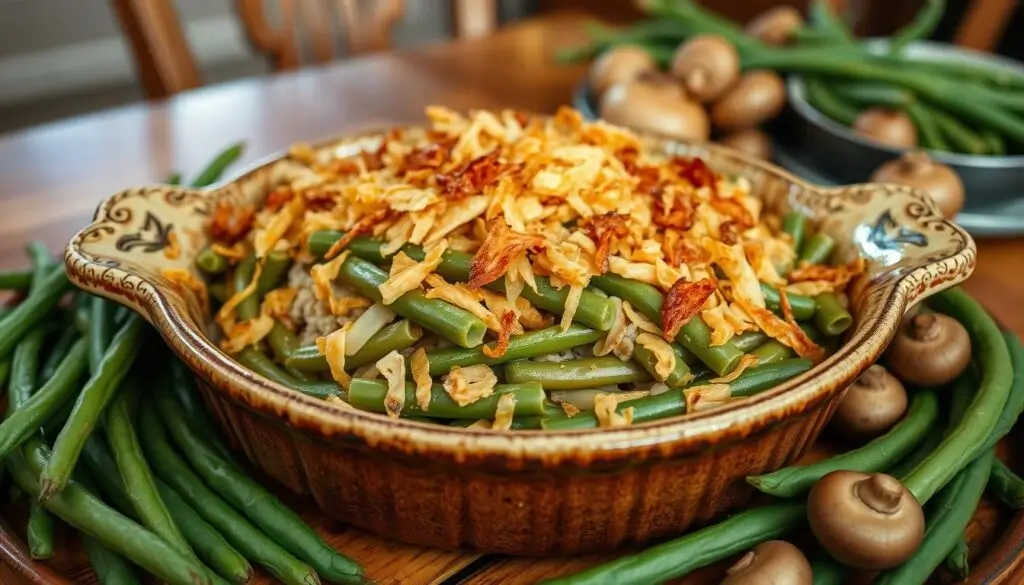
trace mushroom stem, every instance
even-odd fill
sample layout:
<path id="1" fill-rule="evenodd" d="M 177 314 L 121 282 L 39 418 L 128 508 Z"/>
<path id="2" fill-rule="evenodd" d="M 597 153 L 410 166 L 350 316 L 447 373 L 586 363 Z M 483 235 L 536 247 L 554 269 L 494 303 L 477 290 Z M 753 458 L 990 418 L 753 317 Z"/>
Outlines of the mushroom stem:
<path id="1" fill-rule="evenodd" d="M 881 474 L 875 474 L 867 478 L 853 483 L 854 495 L 867 507 L 880 514 L 891 515 L 899 512 L 903 489 L 898 480 L 887 475 Z"/>
<path id="2" fill-rule="evenodd" d="M 756 558 L 756 554 L 754 550 L 751 550 L 746 553 L 735 563 L 727 569 L 726 574 L 731 575 L 744 571 L 754 564 Z"/>
<path id="3" fill-rule="evenodd" d="M 915 315 L 911 321 L 908 328 L 908 333 L 912 339 L 919 341 L 931 341 L 937 339 L 941 333 L 941 325 L 937 317 L 934 313 L 926 312 Z"/>
<path id="4" fill-rule="evenodd" d="M 871 390 L 879 390 L 884 388 L 888 375 L 884 369 L 878 368 L 869 368 L 861 374 L 856 383 L 857 384 Z"/>
<path id="5" fill-rule="evenodd" d="M 904 153 L 901 157 L 901 164 L 908 174 L 922 176 L 929 173 L 933 164 L 933 160 L 924 151 L 918 150 L 914 150 Z"/>

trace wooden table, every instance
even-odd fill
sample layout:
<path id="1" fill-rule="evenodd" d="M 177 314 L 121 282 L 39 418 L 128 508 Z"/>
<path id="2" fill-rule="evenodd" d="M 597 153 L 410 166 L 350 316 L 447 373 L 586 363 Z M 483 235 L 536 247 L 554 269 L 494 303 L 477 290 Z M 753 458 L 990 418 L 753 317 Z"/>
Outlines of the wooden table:
<path id="1" fill-rule="evenodd" d="M 550 56 L 556 48 L 581 41 L 583 17 L 566 13 L 513 26 L 490 38 L 431 47 L 412 53 L 383 54 L 281 76 L 245 80 L 194 91 L 160 104 L 141 104 L 63 121 L 0 137 L 0 269 L 24 265 L 23 246 L 28 240 L 42 239 L 55 251 L 62 249 L 71 234 L 88 220 L 99 200 L 122 188 L 156 181 L 178 169 L 197 169 L 227 144 L 243 138 L 249 146 L 244 160 L 250 163 L 296 143 L 376 125 L 419 121 L 425 105 L 442 104 L 458 109 L 511 107 L 547 113 L 568 102 L 585 69 L 552 65 Z M 557 561 L 498 561 L 387 542 L 322 521 L 321 527 L 332 532 L 331 541 L 366 564 L 370 574 L 381 583 L 439 583 L 455 574 L 473 574 L 461 583 L 525 583 L 583 566 L 593 560 Z M 977 273 L 965 287 L 991 309 L 1002 323 L 1024 336 L 1024 282 L 1024 240 L 986 240 L 981 242 Z M 11 582 L 12 578 L 0 570 L 0 582 Z"/>

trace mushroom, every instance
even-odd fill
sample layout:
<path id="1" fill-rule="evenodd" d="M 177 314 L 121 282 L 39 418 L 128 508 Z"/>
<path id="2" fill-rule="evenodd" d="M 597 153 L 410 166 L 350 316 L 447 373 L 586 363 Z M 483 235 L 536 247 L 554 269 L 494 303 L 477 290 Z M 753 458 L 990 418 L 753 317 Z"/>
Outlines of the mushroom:
<path id="1" fill-rule="evenodd" d="M 589 84 L 595 95 L 600 96 L 612 85 L 632 81 L 644 73 L 657 70 L 657 65 L 652 56 L 643 48 L 631 45 L 621 45 L 604 52 L 592 63 L 589 73 Z"/>
<path id="2" fill-rule="evenodd" d="M 925 524 L 922 508 L 913 495 L 895 478 L 881 473 L 869 474 L 843 470 L 829 473 L 820 479 L 812 488 L 808 496 L 807 515 L 811 530 L 822 547 L 838 561 L 855 568 L 874 570 L 888 569 L 900 564 L 914 554 L 922 542 Z"/>
<path id="3" fill-rule="evenodd" d="M 785 103 L 786 97 L 785 85 L 782 79 L 777 73 L 767 70 L 755 70 L 744 74 L 736 84 L 712 106 L 711 113 L 712 121 L 716 129 L 727 131 L 753 127 L 778 115 Z"/>
<path id="4" fill-rule="evenodd" d="M 796 546 L 784 541 L 775 540 L 762 543 L 747 553 L 727 570 L 727 576 L 720 585 L 812 585 L 813 581 L 812 570 L 809 563 L 801 551 Z"/>
<path id="5" fill-rule="evenodd" d="M 773 153 L 773 146 L 771 140 L 766 133 L 755 127 L 745 129 L 733 132 L 721 138 L 716 142 L 725 145 L 760 159 L 771 160 Z"/>
<path id="6" fill-rule="evenodd" d="M 872 365 L 848 388 L 833 416 L 830 423 L 842 436 L 861 441 L 872 439 L 886 432 L 902 418 L 907 408 L 908 399 L 903 384 L 880 365 Z"/>
<path id="7" fill-rule="evenodd" d="M 677 99 L 688 99 L 686 91 L 677 79 L 665 72 L 658 70 L 651 70 L 639 74 L 634 82 L 648 85 L 670 97 Z"/>
<path id="8" fill-rule="evenodd" d="M 885 353 L 886 362 L 890 370 L 904 382 L 924 387 L 933 387 L 947 384 L 959 376 L 968 366 L 971 355 L 971 341 L 966 329 L 956 319 L 939 313 L 923 311 L 904 321 L 903 325 Z"/>
<path id="9" fill-rule="evenodd" d="M 674 96 L 655 85 L 648 83 L 635 82 L 627 84 L 618 84 L 610 87 L 601 100 L 599 106 L 599 111 L 602 118 L 611 123 L 682 140 L 707 141 L 710 131 L 710 126 L 706 112 L 700 104 L 681 96 Z"/>
<path id="10" fill-rule="evenodd" d="M 879 107 L 872 107 L 861 112 L 854 121 L 853 128 L 857 133 L 885 145 L 898 148 L 913 148 L 917 146 L 917 133 L 915 125 L 907 115 L 902 112 Z"/>
<path id="11" fill-rule="evenodd" d="M 736 82 L 740 73 L 740 59 L 736 48 L 723 37 L 715 35 L 697 35 L 679 46 L 674 53 L 670 69 L 671 73 L 682 82 L 687 91 L 700 101 L 707 103 L 717 99 Z"/>
<path id="12" fill-rule="evenodd" d="M 747 34 L 756 38 L 769 45 L 783 45 L 789 42 L 794 31 L 803 25 L 804 20 L 799 11 L 791 6 L 777 6 L 767 10 L 749 22 L 745 28 Z"/>
<path id="13" fill-rule="evenodd" d="M 929 195 L 946 218 L 953 218 L 962 209 L 964 202 L 964 186 L 958 174 L 951 168 L 930 158 L 926 153 L 919 151 L 909 151 L 899 158 L 885 163 L 876 170 L 871 177 L 871 181 L 899 184 L 921 189 Z"/>

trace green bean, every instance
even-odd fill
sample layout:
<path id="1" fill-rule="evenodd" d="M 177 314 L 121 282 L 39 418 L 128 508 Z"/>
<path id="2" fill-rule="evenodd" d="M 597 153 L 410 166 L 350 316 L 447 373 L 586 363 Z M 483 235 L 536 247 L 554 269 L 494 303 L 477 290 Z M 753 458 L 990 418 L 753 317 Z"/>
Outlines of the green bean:
<path id="1" fill-rule="evenodd" d="M 0 358 L 8 356 L 23 336 L 45 318 L 52 311 L 59 300 L 71 285 L 62 267 L 50 271 L 39 287 L 5 317 L 3 321 L 3 326 L 0 330 Z"/>
<path id="2" fill-rule="evenodd" d="M 181 172 L 173 172 L 165 179 L 164 183 L 168 185 L 180 185 L 183 178 Z"/>
<path id="3" fill-rule="evenodd" d="M 655 355 L 649 350 L 637 342 L 634 346 L 633 359 L 654 379 L 664 383 L 671 388 L 681 386 L 693 378 L 690 370 L 683 358 L 681 351 L 682 348 L 676 344 L 670 344 L 675 355 L 675 362 L 673 370 L 663 380 L 659 380 L 659 377 L 656 371 L 657 359 Z"/>
<path id="4" fill-rule="evenodd" d="M 1013 510 L 1024 509 L 1024 480 L 1015 473 L 1002 462 L 996 459 L 993 464 L 988 484 L 989 488 L 998 499 Z"/>
<path id="5" fill-rule="evenodd" d="M 32 280 L 32 271 L 22 270 L 17 271 L 8 271 L 0 272 L 0 290 L 11 290 L 20 291 L 28 289 Z"/>
<path id="6" fill-rule="evenodd" d="M 61 405 L 78 391 L 78 379 L 86 371 L 88 346 L 86 340 L 80 338 L 72 347 L 67 357 L 61 364 L 53 376 L 27 401 L 15 411 L 10 412 L 6 420 L 0 424 L 0 460 L 4 459 L 33 434 L 37 432 L 40 427 Z"/>
<path id="7" fill-rule="evenodd" d="M 90 342 L 89 363 L 90 373 L 96 372 L 113 335 L 112 310 L 110 303 L 101 297 L 90 296 L 90 316 L 88 333 Z"/>
<path id="8" fill-rule="evenodd" d="M 257 374 L 308 395 L 319 398 L 326 398 L 330 396 L 339 396 L 343 394 L 341 388 L 333 381 L 301 381 L 281 369 L 260 349 L 250 346 L 235 355 L 235 359 L 242 365 Z"/>
<path id="9" fill-rule="evenodd" d="M 399 351 L 411 346 L 422 337 L 422 330 L 407 320 L 400 320 L 385 327 L 369 338 L 364 346 L 356 353 L 346 358 L 346 369 L 353 369 L 375 362 L 392 351 Z M 288 368 L 304 372 L 328 372 L 330 368 L 326 358 L 315 345 L 297 347 L 283 362 Z"/>
<path id="10" fill-rule="evenodd" d="M 121 477 L 120 472 L 108 445 L 100 433 L 94 433 L 86 442 L 80 457 L 84 469 L 75 472 L 86 471 L 96 486 L 95 492 L 102 493 L 111 504 L 121 512 L 137 521 L 138 517 L 132 501 L 129 497 Z"/>
<path id="11" fill-rule="evenodd" d="M 461 347 L 475 347 L 482 342 L 487 327 L 483 321 L 464 310 L 439 299 L 428 299 L 422 290 L 417 289 L 404 294 L 389 305 L 394 312 L 413 321 Z M 388 279 L 387 273 L 360 258 L 350 257 L 340 267 L 340 278 L 362 295 L 379 303 L 382 297 L 378 287 Z"/>
<path id="12" fill-rule="evenodd" d="M 831 89 L 842 99 L 864 106 L 879 106 L 896 109 L 910 108 L 917 103 L 913 94 L 904 89 L 888 84 L 857 82 L 851 83 L 831 83 Z"/>
<path id="13" fill-rule="evenodd" d="M 81 533 L 81 541 L 91 567 L 101 585 L 141 585 L 141 581 L 131 563 L 109 549 L 97 540 L 87 534 Z"/>
<path id="14" fill-rule="evenodd" d="M 975 301 L 958 289 L 949 289 L 935 295 L 930 299 L 929 306 L 959 320 L 968 331 L 972 346 L 972 353 L 979 361 L 982 373 L 980 388 L 964 415 L 963 419 L 941 442 L 934 452 L 917 466 L 902 483 L 923 504 L 971 461 L 979 457 L 988 448 L 987 443 L 1010 394 L 1012 375 L 1009 350 L 998 328 L 983 308 Z"/>
<path id="15" fill-rule="evenodd" d="M 834 42 L 849 43 L 854 42 L 853 35 L 847 26 L 840 17 L 834 11 L 831 4 L 825 0 L 812 0 L 808 7 L 808 18 L 811 25 L 814 29 L 819 30 L 828 35 Z"/>
<path id="16" fill-rule="evenodd" d="M 981 131 L 981 136 L 984 140 L 986 144 L 988 154 L 999 156 L 1003 156 L 1007 154 L 1006 144 L 998 133 L 988 129 L 986 129 Z"/>
<path id="17" fill-rule="evenodd" d="M 80 334 L 87 335 L 89 330 L 89 324 L 91 316 L 91 310 L 89 296 L 85 294 L 73 294 L 74 301 L 73 305 L 74 317 L 74 323 Z"/>
<path id="18" fill-rule="evenodd" d="M 915 101 L 906 106 L 905 111 L 917 128 L 920 146 L 933 150 L 950 151 L 950 146 L 946 141 L 941 129 L 929 108 Z"/>
<path id="19" fill-rule="evenodd" d="M 207 290 L 211 298 L 221 304 L 225 303 L 231 296 L 230 290 L 225 282 L 217 281 L 219 282 L 212 282 L 207 284 Z"/>
<path id="20" fill-rule="evenodd" d="M 999 440 L 1010 432 L 1024 409 L 1024 349 L 1019 338 L 1011 332 L 1002 332 L 1003 338 L 1010 357 L 1010 362 L 1012 370 L 1011 386 L 1008 399 L 1000 413 L 995 426 L 984 448 L 993 448 Z"/>
<path id="21" fill-rule="evenodd" d="M 938 109 L 932 109 L 931 112 L 936 124 L 944 137 L 948 139 L 949 143 L 953 150 L 970 154 L 984 154 L 987 149 L 986 141 L 979 135 L 954 117 Z"/>
<path id="22" fill-rule="evenodd" d="M 220 533 L 212 526 L 175 491 L 157 479 L 156 484 L 160 496 L 191 546 L 202 560 L 218 574 L 234 583 L 247 583 L 253 578 L 253 569 L 245 557 L 231 546 Z"/>
<path id="23" fill-rule="evenodd" d="M 826 262 L 831 254 L 835 246 L 834 240 L 829 236 L 822 232 L 818 232 L 809 238 L 801 249 L 799 259 L 810 264 L 822 264 Z"/>
<path id="24" fill-rule="evenodd" d="M 206 275 L 218 275 L 224 273 L 229 269 L 231 264 L 228 258 L 218 253 L 208 246 L 206 246 L 197 254 L 195 262 L 196 266 Z"/>
<path id="25" fill-rule="evenodd" d="M 53 516 L 37 502 L 33 502 L 34 505 L 30 506 L 29 517 L 26 530 L 27 536 L 27 542 L 31 558 L 38 560 L 43 560 L 51 558 L 54 552 L 54 536 L 55 524 Z"/>
<path id="26" fill-rule="evenodd" d="M 123 390 L 113 401 L 107 414 L 105 428 L 107 440 L 111 448 L 121 477 L 135 512 L 145 526 L 187 557 L 192 557 L 194 553 L 159 496 L 152 473 L 142 453 L 133 420 L 139 396 L 137 383 L 130 378 L 125 381 Z"/>
<path id="27" fill-rule="evenodd" d="M 803 213 L 792 211 L 785 214 L 783 218 L 782 231 L 787 234 L 792 238 L 792 244 L 793 248 L 798 250 L 801 246 L 806 232 L 807 218 Z"/>
<path id="28" fill-rule="evenodd" d="M 162 378 L 168 383 L 160 390 L 171 392 L 185 410 L 192 424 L 193 431 L 199 434 L 202 439 L 219 450 L 223 456 L 230 457 L 231 453 L 227 446 L 217 433 L 209 411 L 201 401 L 193 374 L 181 360 L 170 358 L 168 364 L 169 375 Z"/>
<path id="29" fill-rule="evenodd" d="M 227 148 L 219 154 L 192 180 L 191 185 L 195 187 L 206 187 L 218 180 L 229 166 L 235 162 L 244 152 L 244 143 L 237 143 Z"/>
<path id="30" fill-rule="evenodd" d="M 254 255 L 250 254 L 243 259 L 235 268 L 233 279 L 233 288 L 236 295 L 245 289 L 250 283 L 255 273 L 256 259 Z M 235 306 L 235 314 L 238 320 L 241 321 L 252 319 L 258 316 L 260 309 L 260 304 L 257 295 L 253 292 L 245 297 Z"/>
<path id="31" fill-rule="evenodd" d="M 165 428 L 195 470 L 209 486 L 239 510 L 267 534 L 274 534 L 275 539 L 281 546 L 309 564 L 321 575 L 332 582 L 347 583 L 365 583 L 366 579 L 361 566 L 333 549 L 316 534 L 299 516 L 242 471 L 233 461 L 224 459 L 218 452 L 189 431 L 187 417 L 181 405 L 167 392 L 156 394 L 156 402 L 166 422 Z"/>
<path id="32" fill-rule="evenodd" d="M 809 465 L 786 467 L 770 473 L 748 477 L 747 481 L 761 492 L 778 497 L 794 497 L 804 494 L 823 476 L 833 471 L 846 470 L 868 473 L 884 471 L 911 452 L 930 432 L 934 432 L 939 413 L 938 399 L 932 391 L 918 391 L 914 395 L 910 406 L 904 418 L 885 434 L 854 450 Z"/>
<path id="33" fill-rule="evenodd" d="M 573 320 L 598 330 L 607 331 L 615 321 L 616 316 L 614 303 L 589 289 L 584 289 Z M 535 280 L 537 287 L 535 292 L 530 286 L 523 289 L 521 296 L 537 307 L 557 315 L 562 315 L 568 294 L 568 287 L 556 289 L 547 277 L 537 276 Z M 472 255 L 450 249 L 444 252 L 437 272 L 447 280 L 455 282 L 468 282 Z M 367 238 L 355 238 L 348 247 L 352 254 L 369 262 L 378 264 L 387 260 L 382 253 L 383 241 Z M 322 256 L 344 233 L 333 231 L 321 231 L 312 234 L 307 242 L 312 255 Z M 419 262 L 425 258 L 425 252 L 419 246 L 407 245 L 401 249 L 411 258 Z M 488 289 L 505 293 L 504 279 L 500 279 L 485 285 Z"/>
<path id="34" fill-rule="evenodd" d="M 805 76 L 804 80 L 807 100 L 809 104 L 829 118 L 846 126 L 852 126 L 859 115 L 858 109 L 840 98 L 820 79 Z"/>
<path id="35" fill-rule="evenodd" d="M 516 397 L 515 414 L 519 416 L 540 416 L 546 413 L 546 396 L 541 385 L 536 383 L 502 384 L 497 385 L 493 394 L 462 406 L 455 402 L 440 384 L 432 384 L 429 404 L 426 410 L 421 410 L 416 400 L 415 385 L 407 382 L 402 416 L 425 416 L 444 419 L 492 419 L 501 396 L 509 392 Z M 355 378 L 350 385 L 347 400 L 353 407 L 363 410 L 382 413 L 386 412 L 384 403 L 388 387 L 387 383 L 381 380 Z"/>
<path id="36" fill-rule="evenodd" d="M 816 306 L 814 318 L 815 325 L 826 335 L 830 337 L 838 336 L 844 332 L 852 325 L 853 319 L 851 314 L 841 303 L 837 294 L 833 293 L 822 293 L 814 297 L 813 301 Z"/>
<path id="37" fill-rule="evenodd" d="M 120 554 L 167 583 L 174 585 L 195 585 L 199 583 L 225 583 L 200 564 L 184 557 L 160 538 L 108 506 L 79 483 L 72 481 L 63 490 L 44 500 L 46 508 L 71 526 L 94 537 L 105 546 Z M 13 454 L 8 460 L 8 466 L 16 482 L 33 498 L 41 497 L 40 474 L 49 461 L 41 437 L 37 434 L 30 438 L 22 449 Z"/>
<path id="38" fill-rule="evenodd" d="M 605 333 L 577 324 L 572 324 L 564 333 L 559 325 L 511 336 L 507 351 L 500 357 L 492 358 L 483 353 L 483 346 L 471 349 L 457 348 L 447 348 L 428 351 L 427 356 L 431 377 L 446 374 L 455 366 L 466 366 L 476 364 L 496 365 L 522 359 L 556 353 L 582 345 L 593 343 L 604 337 Z"/>
<path id="39" fill-rule="evenodd" d="M 715 346 L 711 346 L 711 330 L 699 316 L 693 316 L 681 329 L 675 340 L 684 348 L 695 355 L 706 365 L 718 374 L 723 375 L 733 369 L 744 354 L 730 342 Z M 656 323 L 662 323 L 661 311 L 663 300 L 661 292 L 654 286 L 611 274 L 591 278 L 591 284 L 609 295 L 630 303 L 630 305 Z"/>
<path id="40" fill-rule="evenodd" d="M 775 363 L 792 358 L 795 355 L 792 349 L 773 338 L 750 352 L 758 358 L 757 364 L 762 365 Z"/>
<path id="41" fill-rule="evenodd" d="M 12 363 L 12 359 L 4 359 L 0 361 L 0 395 L 1 397 L 7 385 L 8 379 L 11 373 Z"/>
<path id="42" fill-rule="evenodd" d="M 148 329 L 147 324 L 136 314 L 117 332 L 96 371 L 81 390 L 67 422 L 55 440 L 52 454 L 40 478 L 44 500 L 50 498 L 67 484 L 82 448 L 89 435 L 95 427 L 101 415 L 131 366 Z"/>
<path id="43" fill-rule="evenodd" d="M 751 367 L 729 384 L 732 396 L 737 397 L 750 396 L 779 384 L 811 368 L 812 363 L 809 359 L 788 359 L 774 364 Z M 620 414 L 627 408 L 633 407 L 633 423 L 637 424 L 684 414 L 686 410 L 685 393 L 679 390 L 674 389 L 660 394 L 647 396 L 620 403 L 616 410 Z M 550 415 L 540 422 L 545 430 L 570 430 L 596 428 L 599 422 L 595 414 L 591 412 L 581 412 L 572 417 L 561 414 Z M 694 383 L 686 388 L 694 388 L 709 384 L 705 381 Z"/>
<path id="44" fill-rule="evenodd" d="M 926 436 L 922 443 L 912 452 L 886 471 L 887 474 L 903 481 L 910 472 L 922 461 L 932 453 L 941 440 L 941 434 L 937 433 L 933 433 Z"/>
<path id="45" fill-rule="evenodd" d="M 816 301 L 811 297 L 804 295 L 793 293 L 788 293 L 787 298 L 794 318 L 798 320 L 806 320 L 814 317 L 818 308 Z M 766 303 L 767 307 L 774 312 L 781 314 L 781 299 L 779 291 L 775 286 L 761 282 L 760 287 Z"/>
<path id="46" fill-rule="evenodd" d="M 813 580 L 813 585 L 842 585 L 845 581 L 848 570 L 846 566 L 840 563 L 823 551 L 820 551 L 818 555 L 811 559 L 811 565 Z"/>
<path id="47" fill-rule="evenodd" d="M 247 558 L 263 566 L 279 580 L 289 585 L 306 585 L 319 582 L 316 572 L 309 566 L 295 557 L 262 532 L 209 488 L 190 466 L 182 459 L 170 443 L 165 426 L 153 406 L 149 403 L 141 405 L 139 425 L 140 439 L 148 460 L 158 478 L 172 488 L 194 509 L 201 512 L 202 517 L 219 531 L 231 545 L 235 547 Z M 269 534 L 277 535 L 278 530 L 272 529 Z"/>
<path id="48" fill-rule="evenodd" d="M 770 340 L 770 338 L 763 331 L 749 331 L 733 337 L 731 341 L 736 348 L 745 353 L 754 350 Z"/>
<path id="49" fill-rule="evenodd" d="M 969 563 L 969 548 L 965 538 L 961 536 L 946 556 L 944 564 L 945 568 L 955 580 L 960 581 L 966 580 L 970 574 Z"/>
<path id="50" fill-rule="evenodd" d="M 285 363 L 288 358 L 291 354 L 298 346 L 298 340 L 294 333 L 286 327 L 280 321 L 275 320 L 272 328 L 267 337 L 268 344 L 272 351 L 275 359 L 280 363 Z"/>
<path id="51" fill-rule="evenodd" d="M 268 253 L 262 260 L 262 268 L 260 276 L 257 282 L 256 293 L 256 297 L 258 301 L 262 301 L 267 292 L 280 286 L 285 279 L 288 271 L 292 264 L 292 260 L 287 251 L 274 250 Z"/>
<path id="52" fill-rule="evenodd" d="M 664 582 L 687 574 L 696 569 L 730 557 L 766 541 L 780 537 L 803 524 L 805 516 L 804 503 L 783 502 L 748 510 L 734 515 L 718 523 L 655 546 L 639 553 L 622 556 L 614 560 L 566 577 L 545 581 L 549 585 L 586 585 L 590 584 L 645 585 Z"/>
<path id="53" fill-rule="evenodd" d="M 932 507 L 925 531 L 924 540 L 914 555 L 894 570 L 883 572 L 874 582 L 879 585 L 891 585 L 911 583 L 924 583 L 962 536 L 975 510 L 984 490 L 994 458 L 994 452 L 990 450 L 983 453 L 968 465 L 957 472 L 954 479 L 943 489 Z"/>
<path id="54" fill-rule="evenodd" d="M 565 390 L 591 388 L 601 386 L 640 382 L 649 380 L 650 376 L 639 364 L 622 360 L 613 356 L 574 359 L 558 362 L 538 362 L 525 360 L 508 363 L 504 369 L 505 379 L 511 383 L 539 382 L 547 390 Z"/>
<path id="55" fill-rule="evenodd" d="M 66 327 L 61 332 L 44 362 L 39 374 L 39 379 L 45 382 L 53 377 L 59 366 L 69 353 L 72 347 L 80 335 L 76 328 L 72 327 Z"/>
<path id="56" fill-rule="evenodd" d="M 929 38 L 939 24 L 945 11 L 945 0 L 927 0 L 910 23 L 896 31 L 890 40 L 889 55 L 897 55 L 909 44 L 915 41 Z"/>

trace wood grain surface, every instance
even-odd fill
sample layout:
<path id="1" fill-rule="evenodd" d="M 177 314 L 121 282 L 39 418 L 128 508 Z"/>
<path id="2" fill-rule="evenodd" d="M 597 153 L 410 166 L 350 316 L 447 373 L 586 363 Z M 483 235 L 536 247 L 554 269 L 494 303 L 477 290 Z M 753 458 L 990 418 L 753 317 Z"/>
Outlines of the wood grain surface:
<path id="1" fill-rule="evenodd" d="M 245 80 L 184 93 L 162 104 L 132 106 L 72 119 L 0 137 L 0 268 L 24 266 L 23 246 L 32 239 L 44 240 L 54 252 L 61 250 L 72 233 L 86 222 L 100 200 L 122 188 L 156 182 L 177 169 L 196 170 L 229 143 L 244 139 L 248 146 L 244 161 L 252 163 L 302 140 L 312 140 L 376 125 L 419 121 L 425 105 L 442 104 L 458 109 L 510 107 L 548 113 L 568 101 L 585 68 L 556 66 L 549 60 L 553 50 L 582 40 L 584 18 L 574 14 L 558 14 L 512 26 L 489 38 L 428 47 L 417 52 L 383 54 L 278 76 Z M 380 539 L 329 521 L 298 502 L 309 520 L 339 548 L 364 563 L 379 584 L 460 582 L 469 584 L 528 583 L 588 566 L 597 559 L 512 560 L 423 549 Z M 1005 326 L 1024 336 L 1024 240 L 981 240 L 977 271 L 965 288 L 986 305 Z M 995 542 L 976 573 L 1007 576 L 1013 584 L 1020 559 L 1024 520 L 1011 520 L 1007 512 L 991 506 L 974 519 L 978 533 Z M 92 584 L 83 555 L 70 535 L 52 565 L 75 583 Z M 27 581 L 32 565 L 0 567 L 0 583 L 59 583 L 44 576 Z M 0 526 L 0 555 L 18 549 Z M 0 510 L 17 526 L 17 506 L 0 506 Z M 717 575 L 704 574 L 687 583 L 716 583 Z"/>

